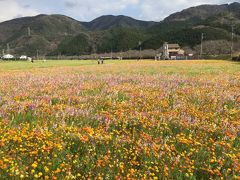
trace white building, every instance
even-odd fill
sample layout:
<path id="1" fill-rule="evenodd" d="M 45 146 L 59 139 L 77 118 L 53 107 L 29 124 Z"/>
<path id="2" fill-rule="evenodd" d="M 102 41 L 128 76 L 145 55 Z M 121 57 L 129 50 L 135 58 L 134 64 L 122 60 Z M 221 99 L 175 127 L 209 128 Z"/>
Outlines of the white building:
<path id="1" fill-rule="evenodd" d="M 20 60 L 27 60 L 29 58 L 25 55 L 21 55 L 23 56 L 20 56 Z"/>
<path id="2" fill-rule="evenodd" d="M 6 60 L 14 59 L 14 56 L 10 54 L 7 54 L 3 56 L 3 59 Z"/>
<path id="3" fill-rule="evenodd" d="M 179 56 L 183 56 L 185 53 L 185 51 L 183 49 L 182 50 L 178 44 L 172 44 L 164 43 L 163 48 L 163 59 L 175 59 Z"/>

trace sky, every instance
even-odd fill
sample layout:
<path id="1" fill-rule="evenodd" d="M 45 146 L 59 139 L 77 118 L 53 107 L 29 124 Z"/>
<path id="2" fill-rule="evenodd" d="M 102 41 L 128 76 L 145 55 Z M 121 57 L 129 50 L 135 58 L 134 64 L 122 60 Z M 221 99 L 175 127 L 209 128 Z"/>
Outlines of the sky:
<path id="1" fill-rule="evenodd" d="M 0 22 L 8 20 L 19 17 L 30 16 L 34 16 L 40 14 L 61 14 L 69 16 L 76 19 L 80 21 L 90 21 L 100 16 L 105 15 L 126 15 L 137 19 L 144 20 L 160 21 L 172 13 L 180 11 L 189 7 L 195 6 L 203 4 L 222 4 L 234 2 L 240 2 L 240 0 L 226 1 L 228 0 L 0 0 Z"/>

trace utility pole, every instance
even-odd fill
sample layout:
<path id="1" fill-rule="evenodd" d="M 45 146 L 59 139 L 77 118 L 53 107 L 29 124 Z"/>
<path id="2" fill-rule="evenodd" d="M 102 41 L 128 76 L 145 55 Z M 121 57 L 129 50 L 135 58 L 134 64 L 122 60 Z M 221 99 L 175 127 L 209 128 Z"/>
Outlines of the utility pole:
<path id="1" fill-rule="evenodd" d="M 7 45 L 7 53 L 10 54 L 10 47 L 8 42 Z"/>
<path id="2" fill-rule="evenodd" d="M 231 38 L 231 58 L 233 58 L 234 48 L 234 25 L 232 25 L 232 29 Z"/>
<path id="3" fill-rule="evenodd" d="M 131 48 L 129 48 L 128 53 L 128 59 L 131 59 Z"/>
<path id="4" fill-rule="evenodd" d="M 113 59 L 113 55 L 112 44 L 111 47 L 111 61 Z"/>
<path id="5" fill-rule="evenodd" d="M 28 36 L 31 36 L 31 30 L 29 26 L 28 29 Z"/>
<path id="6" fill-rule="evenodd" d="M 121 48 L 120 59 L 121 60 L 123 60 L 123 50 Z"/>
<path id="7" fill-rule="evenodd" d="M 37 49 L 37 61 L 39 58 L 39 51 Z"/>
<path id="8" fill-rule="evenodd" d="M 142 46 L 142 42 L 140 40 L 139 42 L 139 59 L 140 61 L 142 57 L 141 53 L 142 49 L 141 44 Z"/>
<path id="9" fill-rule="evenodd" d="M 201 45 L 200 56 L 202 60 L 203 50 L 203 46 L 204 34 L 202 32 L 201 37 Z"/>
<path id="10" fill-rule="evenodd" d="M 61 57 L 61 52 L 59 52 L 58 55 L 58 60 L 59 60 L 63 59 Z"/>

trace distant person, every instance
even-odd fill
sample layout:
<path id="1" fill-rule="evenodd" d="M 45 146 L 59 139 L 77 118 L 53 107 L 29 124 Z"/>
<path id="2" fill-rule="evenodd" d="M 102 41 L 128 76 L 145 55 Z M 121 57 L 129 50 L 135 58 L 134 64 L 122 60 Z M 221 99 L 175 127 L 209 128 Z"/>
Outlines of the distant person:
<path id="1" fill-rule="evenodd" d="M 104 58 L 100 58 L 99 60 L 98 58 L 98 64 L 104 64 Z"/>

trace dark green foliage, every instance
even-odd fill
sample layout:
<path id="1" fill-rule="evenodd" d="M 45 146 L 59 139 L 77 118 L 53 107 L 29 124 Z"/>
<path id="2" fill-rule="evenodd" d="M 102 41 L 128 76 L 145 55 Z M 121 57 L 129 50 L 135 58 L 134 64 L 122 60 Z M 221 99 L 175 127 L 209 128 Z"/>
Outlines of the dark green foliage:
<path id="1" fill-rule="evenodd" d="M 174 43 L 178 43 L 182 46 L 188 46 L 193 47 L 196 45 L 200 44 L 201 40 L 201 34 L 204 33 L 204 40 L 217 40 L 224 39 L 229 40 L 231 35 L 227 30 L 219 28 L 216 28 L 208 26 L 204 26 L 204 21 L 197 19 L 190 19 L 192 20 L 184 21 L 162 22 L 157 27 L 153 27 L 149 32 L 149 33 L 154 34 L 153 36 L 144 42 L 143 47 L 146 49 L 156 49 L 161 47 L 164 42 Z"/>
<path id="2" fill-rule="evenodd" d="M 6 43 L 10 43 L 11 53 L 20 55 L 23 53 L 30 56 L 36 56 L 36 51 L 38 50 L 40 56 L 45 55 L 55 50 L 58 44 L 66 37 L 71 36 L 75 36 L 81 32 L 85 32 L 85 28 L 77 21 L 71 18 L 61 15 L 40 15 L 33 17 L 26 17 L 12 20 L 6 22 L 0 23 L 0 47 L 6 49 Z M 28 36 L 28 26 L 31 30 L 31 36 Z"/>
<path id="3" fill-rule="evenodd" d="M 111 50 L 114 52 L 126 51 L 130 49 L 134 49 L 138 47 L 139 41 L 144 41 L 146 37 L 146 35 L 142 32 L 144 31 L 134 28 L 121 27 L 117 28 L 117 27 L 105 32 L 102 38 L 102 42 L 100 46 L 99 48 L 98 46 L 98 52 L 110 52 Z"/>
<path id="4" fill-rule="evenodd" d="M 64 39 L 60 44 L 58 48 L 58 52 L 65 55 L 80 55 L 88 53 L 92 52 L 91 51 L 91 47 L 89 43 L 89 37 L 85 34 L 82 33 L 74 37 L 69 37 Z"/>
<path id="5" fill-rule="evenodd" d="M 48 50 L 47 47 L 50 46 L 50 42 L 45 38 L 41 36 L 37 35 L 32 35 L 34 36 L 24 36 L 20 37 L 11 43 L 10 44 L 11 47 L 16 47 L 15 49 L 15 53 L 20 54 L 26 54 L 29 56 L 36 56 L 37 52 L 37 50 L 39 54 L 43 54 L 47 53 Z"/>
<path id="6" fill-rule="evenodd" d="M 82 24 L 90 30 L 94 31 L 107 30 L 108 30 L 115 27 L 128 27 L 143 28 L 150 27 L 158 23 L 151 21 L 142 21 L 134 19 L 133 18 L 121 15 L 119 16 L 108 15 L 106 16 L 102 16 L 92 21 L 87 23 L 85 22 Z"/>

